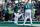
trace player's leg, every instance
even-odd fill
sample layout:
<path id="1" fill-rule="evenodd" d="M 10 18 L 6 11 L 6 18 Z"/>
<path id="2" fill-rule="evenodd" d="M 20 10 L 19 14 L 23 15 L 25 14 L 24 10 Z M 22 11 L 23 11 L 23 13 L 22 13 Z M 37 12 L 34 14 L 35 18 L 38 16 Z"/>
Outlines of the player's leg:
<path id="1" fill-rule="evenodd" d="M 28 18 L 28 14 L 26 10 L 25 12 L 25 16 L 24 23 L 24 25 L 26 21 Z"/>
<path id="2" fill-rule="evenodd" d="M 14 18 L 14 23 L 17 23 L 17 16 L 16 15 L 18 14 L 14 13 L 15 17 Z"/>
<path id="3" fill-rule="evenodd" d="M 25 26 L 26 21 L 29 17 L 27 14 L 27 18 L 25 15 L 24 24 Z"/>
<path id="4" fill-rule="evenodd" d="M 16 21 L 16 17 L 14 17 L 14 23 L 18 23 Z"/>
<path id="5" fill-rule="evenodd" d="M 15 15 L 15 21 L 14 21 L 17 25 L 18 23 L 18 19 L 21 15 L 20 13 L 20 16 L 17 12 Z"/>
<path id="6" fill-rule="evenodd" d="M 18 17 L 16 17 L 15 22 L 16 20 L 16 24 L 18 24 Z"/>
<path id="7" fill-rule="evenodd" d="M 26 13 L 25 11 L 25 17 L 23 25 L 24 23 L 25 25 L 26 19 Z"/>
<path id="8" fill-rule="evenodd" d="M 31 9 L 30 11 L 30 21 L 32 25 L 32 23 L 31 13 Z"/>
<path id="9" fill-rule="evenodd" d="M 31 17 L 34 22 L 34 14 L 31 14 Z"/>
<path id="10" fill-rule="evenodd" d="M 27 16 L 24 20 L 24 23 L 23 24 L 25 25 L 27 18 Z"/>
<path id="11" fill-rule="evenodd" d="M 15 24 L 18 24 L 18 20 L 19 16 L 18 18 L 19 14 L 17 12 L 16 21 L 17 23 Z"/>

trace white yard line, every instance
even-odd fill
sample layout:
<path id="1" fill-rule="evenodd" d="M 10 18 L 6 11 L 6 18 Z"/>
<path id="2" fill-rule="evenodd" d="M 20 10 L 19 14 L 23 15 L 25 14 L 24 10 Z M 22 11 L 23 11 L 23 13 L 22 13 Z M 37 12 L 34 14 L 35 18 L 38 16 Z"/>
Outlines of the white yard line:
<path id="1" fill-rule="evenodd" d="M 32 26 L 40 26 L 40 24 L 31 24 L 33 25 L 29 24 L 25 24 L 25 25 Z M 22 24 L 16 24 L 19 25 L 24 25 Z"/>
<path id="2" fill-rule="evenodd" d="M 33 22 L 40 22 L 40 21 L 31 21 Z M 9 21 L 2 21 L 5 22 L 11 22 Z M 17 21 L 20 22 L 25 22 L 23 21 Z M 26 21 L 29 22 L 30 22 L 30 21 Z M 14 22 L 13 20 L 12 22 Z"/>
<path id="3" fill-rule="evenodd" d="M 22 24 L 16 24 L 19 25 L 24 25 Z M 30 24 L 24 24 L 27 25 L 32 25 Z"/>

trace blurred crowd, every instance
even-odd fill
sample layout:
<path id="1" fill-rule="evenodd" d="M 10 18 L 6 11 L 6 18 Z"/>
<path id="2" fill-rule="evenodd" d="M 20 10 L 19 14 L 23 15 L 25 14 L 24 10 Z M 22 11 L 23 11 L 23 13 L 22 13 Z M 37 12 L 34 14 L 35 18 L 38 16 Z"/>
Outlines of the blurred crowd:
<path id="1" fill-rule="evenodd" d="M 24 7 L 27 3 L 26 4 L 16 3 L 16 4 L 13 2 L 10 1 L 9 2 L 6 2 L 0 6 L 0 21 L 14 21 L 14 17 L 15 17 L 14 12 L 17 13 L 21 14 L 22 13 L 22 14 L 25 13 L 25 7 Z M 32 5 L 32 8 L 30 8 L 31 10 L 34 12 L 32 13 L 32 17 L 34 21 L 34 17 L 35 17 L 35 15 L 38 15 L 38 16 L 36 16 L 36 20 L 38 20 L 38 18 L 39 18 L 40 21 L 40 10 L 37 10 L 37 9 L 40 9 L 39 7 L 36 6 L 36 3 L 32 3 L 31 5 Z M 22 17 L 18 18 L 21 19 Z M 35 12 L 34 10 L 36 10 Z M 34 9 L 34 10 L 31 9 Z M 6 4 L 4 5 L 4 4 Z M 20 11 L 20 10 L 22 10 Z M 39 17 L 37 18 L 37 17 Z M 5 6 L 6 5 L 6 6 Z M 36 7 L 35 6 L 36 6 Z M 35 13 L 36 13 L 36 14 Z"/>
<path id="2" fill-rule="evenodd" d="M 16 4 L 13 2 L 12 3 L 10 1 L 6 3 L 6 2 L 3 4 L 3 5 L 0 6 L 0 21 L 13 21 L 15 16 L 14 14 L 14 11 L 15 13 L 19 13 L 20 14 L 20 13 L 24 13 L 24 7 L 23 7 L 24 5 L 21 4 L 19 3 Z M 6 4 L 4 5 L 4 4 Z M 6 5 L 6 6 L 5 6 Z M 21 10 L 21 11 L 20 11 Z"/>

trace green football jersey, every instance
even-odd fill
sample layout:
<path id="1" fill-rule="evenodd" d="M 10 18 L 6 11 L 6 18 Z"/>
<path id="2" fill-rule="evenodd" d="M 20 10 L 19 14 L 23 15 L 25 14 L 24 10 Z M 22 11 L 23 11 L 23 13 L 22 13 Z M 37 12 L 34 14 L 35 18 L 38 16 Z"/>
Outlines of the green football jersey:
<path id="1" fill-rule="evenodd" d="M 24 6 L 25 10 L 27 9 L 31 9 L 32 4 L 31 6 L 31 4 L 27 4 Z"/>

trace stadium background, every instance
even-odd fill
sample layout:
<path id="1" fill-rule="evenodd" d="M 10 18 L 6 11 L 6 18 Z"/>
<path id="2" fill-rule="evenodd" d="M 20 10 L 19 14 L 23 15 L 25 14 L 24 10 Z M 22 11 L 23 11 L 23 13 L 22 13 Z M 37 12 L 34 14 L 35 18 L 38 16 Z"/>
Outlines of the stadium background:
<path id="1" fill-rule="evenodd" d="M 4 22 L 0 22 L 0 27 L 4 26 L 5 27 L 9 27 L 7 26 L 14 27 L 21 27 L 19 26 L 24 27 L 28 27 L 29 26 L 19 25 L 20 26 L 13 24 L 13 22 L 8 22 L 2 21 Z M 38 10 L 40 10 L 40 0 L 39 3 L 38 1 L 39 5 L 35 4 L 36 6 L 35 5 L 36 9 L 39 8 Z M 6 0 L 4 1 L 0 0 L 0 7 L 3 3 L 4 4 L 3 2 L 6 2 Z M 36 24 L 40 24 L 40 21 L 35 22 L 35 21 L 32 23 Z M 21 1 L 24 5 L 27 1 L 26 0 L 22 2 L 22 1 L 19 0 L 20 3 Z M 36 15 L 34 16 L 35 18 L 34 19 L 38 18 L 36 16 L 40 16 L 40 15 Z M 33 0 L 31 1 L 36 1 L 37 3 L 37 0 Z M 14 0 L 11 2 L 16 1 Z M 19 1 L 17 0 L 16 0 L 17 2 Z M 21 23 L 23 23 L 22 21 Z M 29 22 L 28 24 L 30 24 Z M 30 25 L 29 27 L 31 27 Z M 7 5 L 5 5 L 5 6 L 6 6 Z M 37 13 L 37 12 L 36 11 L 36 13 Z M 40 13 L 40 12 L 39 11 L 39 13 Z M 19 23 L 20 23 L 20 22 L 19 21 Z M 4 6 L 4 5 L 3 5 L 3 6 Z M 40 17 L 39 17 L 39 18 L 40 18 Z"/>

